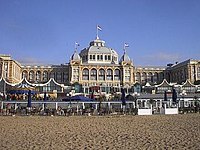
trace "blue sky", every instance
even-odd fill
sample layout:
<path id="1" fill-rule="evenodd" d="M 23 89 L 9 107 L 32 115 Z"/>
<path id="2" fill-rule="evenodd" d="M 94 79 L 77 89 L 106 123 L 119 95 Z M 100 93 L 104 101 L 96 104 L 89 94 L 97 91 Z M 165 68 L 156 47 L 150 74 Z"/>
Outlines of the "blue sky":
<path id="1" fill-rule="evenodd" d="M 183 61 L 191 58 L 196 59 L 200 59 L 200 0 L 100 0 L 13 0 L 0 0 L 0 54 L 9 54 L 15 59 L 22 63 L 57 64 L 67 63 L 74 50 L 74 45 L 75 41 L 80 43 L 79 51 L 88 46 L 89 42 L 95 39 L 96 35 L 96 25 L 99 24 L 103 29 L 99 34 L 100 38 L 106 41 L 106 45 L 116 50 L 121 58 L 123 51 L 123 42 L 129 43 L 129 47 L 127 53 L 137 66 L 166 66 L 167 63 L 173 63 L 177 61 Z"/>

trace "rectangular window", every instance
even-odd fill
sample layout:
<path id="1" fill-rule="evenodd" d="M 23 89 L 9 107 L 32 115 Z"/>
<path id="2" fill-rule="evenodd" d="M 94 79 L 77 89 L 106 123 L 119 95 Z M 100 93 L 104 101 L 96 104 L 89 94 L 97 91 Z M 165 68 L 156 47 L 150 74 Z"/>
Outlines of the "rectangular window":
<path id="1" fill-rule="evenodd" d="M 200 67 L 198 67 L 197 70 L 197 78 L 200 78 Z"/>
<path id="2" fill-rule="evenodd" d="M 109 54 L 108 56 L 108 60 L 111 60 L 111 56 Z"/>
<path id="3" fill-rule="evenodd" d="M 95 60 L 95 55 L 93 55 L 93 60 Z"/>
<path id="4" fill-rule="evenodd" d="M 101 60 L 103 60 L 103 55 L 101 55 Z"/>
<path id="5" fill-rule="evenodd" d="M 107 55 L 105 55 L 105 60 L 107 60 Z"/>
<path id="6" fill-rule="evenodd" d="M 112 76 L 107 76 L 106 80 L 107 79 L 108 80 L 112 80 Z"/>
<path id="7" fill-rule="evenodd" d="M 125 76 L 125 81 L 130 81 L 130 76 Z"/>
<path id="8" fill-rule="evenodd" d="M 100 56 L 98 54 L 97 56 L 97 60 L 100 60 Z"/>
<path id="9" fill-rule="evenodd" d="M 90 55 L 90 60 L 92 60 L 92 55 Z"/>

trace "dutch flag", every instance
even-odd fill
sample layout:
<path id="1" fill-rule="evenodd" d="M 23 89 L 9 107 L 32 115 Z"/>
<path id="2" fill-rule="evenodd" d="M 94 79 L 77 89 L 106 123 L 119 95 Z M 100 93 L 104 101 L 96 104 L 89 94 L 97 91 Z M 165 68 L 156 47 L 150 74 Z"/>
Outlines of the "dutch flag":
<path id="1" fill-rule="evenodd" d="M 75 45 L 79 46 L 81 45 L 77 42 L 75 42 Z"/>
<path id="2" fill-rule="evenodd" d="M 124 47 L 129 47 L 128 43 L 124 43 Z"/>
<path id="3" fill-rule="evenodd" d="M 102 31 L 102 28 L 98 25 L 97 24 L 97 29 L 101 31 Z"/>

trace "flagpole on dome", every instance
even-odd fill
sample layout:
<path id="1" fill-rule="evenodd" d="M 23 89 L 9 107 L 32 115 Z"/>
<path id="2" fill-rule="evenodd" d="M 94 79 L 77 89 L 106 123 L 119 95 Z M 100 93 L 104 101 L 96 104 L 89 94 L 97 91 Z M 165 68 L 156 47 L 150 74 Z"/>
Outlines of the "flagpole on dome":
<path id="1" fill-rule="evenodd" d="M 123 47 L 124 53 L 126 53 L 126 48 L 129 47 L 128 43 L 124 43 L 124 49 Z"/>
<path id="2" fill-rule="evenodd" d="M 97 35 L 96 33 L 96 39 L 99 39 L 98 31 L 100 31 L 98 30 L 102 31 L 102 29 L 98 24 L 96 27 L 96 31 Z"/>
<path id="3" fill-rule="evenodd" d="M 125 41 L 124 43 L 123 48 L 124 54 L 126 52 L 125 47 Z"/>
<path id="4" fill-rule="evenodd" d="M 77 47 L 80 46 L 78 42 L 75 42 L 75 52 L 77 52 Z"/>
<path id="5" fill-rule="evenodd" d="M 98 34 L 98 24 L 96 27 L 96 39 L 99 39 Z"/>
<path id="6" fill-rule="evenodd" d="M 78 51 L 77 50 L 76 41 L 74 47 L 75 45 L 75 51 L 74 52 Z"/>

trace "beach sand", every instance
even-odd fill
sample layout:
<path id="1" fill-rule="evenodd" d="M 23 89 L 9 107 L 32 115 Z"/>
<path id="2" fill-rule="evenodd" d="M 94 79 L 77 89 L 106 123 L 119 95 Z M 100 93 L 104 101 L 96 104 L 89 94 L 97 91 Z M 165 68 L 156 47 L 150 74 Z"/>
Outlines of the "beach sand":
<path id="1" fill-rule="evenodd" d="M 164 115 L 142 116 L 96 116 L 98 117 L 90 116 L 72 116 L 68 117 L 60 116 L 18 116 L 13 117 L 11 116 L 0 116 L 0 149 L 4 150 L 29 149 L 72 149 L 81 149 L 79 150 L 88 149 L 103 150 L 108 149 L 113 150 L 117 149 L 121 150 L 130 149 L 164 149 L 162 150 L 171 149 L 200 149 L 200 114 L 186 114 L 184 115 Z"/>

